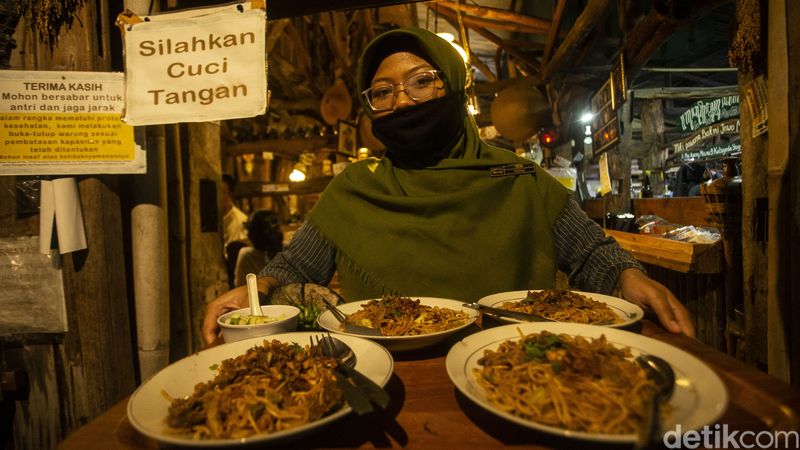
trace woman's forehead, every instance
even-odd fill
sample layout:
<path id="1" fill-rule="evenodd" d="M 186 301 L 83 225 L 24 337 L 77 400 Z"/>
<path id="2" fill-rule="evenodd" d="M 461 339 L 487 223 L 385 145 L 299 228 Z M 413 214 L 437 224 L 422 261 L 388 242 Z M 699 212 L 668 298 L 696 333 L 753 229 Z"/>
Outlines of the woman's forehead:
<path id="1" fill-rule="evenodd" d="M 402 51 L 390 54 L 383 59 L 377 69 L 373 77 L 372 82 L 399 78 L 403 78 L 416 72 L 422 70 L 433 69 L 432 64 L 420 57 L 412 53 Z"/>

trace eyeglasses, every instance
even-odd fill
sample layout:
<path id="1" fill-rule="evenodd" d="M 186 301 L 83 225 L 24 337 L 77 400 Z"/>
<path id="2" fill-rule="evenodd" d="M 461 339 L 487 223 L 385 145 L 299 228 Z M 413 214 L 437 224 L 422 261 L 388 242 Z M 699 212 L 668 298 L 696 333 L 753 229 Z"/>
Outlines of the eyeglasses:
<path id="1" fill-rule="evenodd" d="M 361 92 L 367 103 L 373 112 L 379 112 L 389 110 L 394 106 L 398 94 L 403 91 L 414 101 L 424 100 L 433 96 L 436 89 L 435 82 L 440 71 L 436 70 L 428 70 L 423 72 L 417 73 L 407 78 L 401 83 L 392 84 L 387 82 L 380 82 Z M 396 88 L 402 85 L 403 89 Z"/>

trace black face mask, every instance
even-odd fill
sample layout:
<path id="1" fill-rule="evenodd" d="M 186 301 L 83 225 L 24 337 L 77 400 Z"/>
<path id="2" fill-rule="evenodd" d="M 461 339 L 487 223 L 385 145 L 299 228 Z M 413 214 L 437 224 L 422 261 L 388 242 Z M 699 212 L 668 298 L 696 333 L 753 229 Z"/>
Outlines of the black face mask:
<path id="1" fill-rule="evenodd" d="M 403 108 L 388 115 L 374 120 L 372 126 L 373 133 L 386 147 L 386 155 L 395 165 L 402 167 L 419 168 L 434 165 L 442 159 L 448 156 L 452 148 L 465 131 L 465 108 L 458 95 L 445 95 L 444 97 Z"/>

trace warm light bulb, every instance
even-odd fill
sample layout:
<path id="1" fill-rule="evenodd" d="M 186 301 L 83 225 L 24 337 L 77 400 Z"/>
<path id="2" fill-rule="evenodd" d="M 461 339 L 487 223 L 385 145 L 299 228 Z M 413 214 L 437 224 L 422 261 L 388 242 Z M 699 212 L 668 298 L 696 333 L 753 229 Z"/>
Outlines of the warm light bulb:
<path id="1" fill-rule="evenodd" d="M 445 40 L 449 42 L 453 42 L 455 38 L 453 34 L 448 32 L 441 32 L 436 34 L 438 36 Z"/>
<path id="2" fill-rule="evenodd" d="M 468 57 L 465 50 L 458 44 L 454 42 L 450 42 L 450 43 L 456 50 L 461 56 L 465 63 L 468 61 Z"/>
<path id="3" fill-rule="evenodd" d="M 306 174 L 298 169 L 294 169 L 290 174 L 288 179 L 292 182 L 300 182 L 305 180 L 306 178 Z"/>

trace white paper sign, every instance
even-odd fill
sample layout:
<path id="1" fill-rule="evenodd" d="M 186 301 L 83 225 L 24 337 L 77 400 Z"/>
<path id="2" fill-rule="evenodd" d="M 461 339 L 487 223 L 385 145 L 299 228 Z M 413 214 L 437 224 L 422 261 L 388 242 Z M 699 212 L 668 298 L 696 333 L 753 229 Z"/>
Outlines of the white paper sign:
<path id="1" fill-rule="evenodd" d="M 146 151 L 135 144 L 133 128 L 120 120 L 124 103 L 124 77 L 123 73 L 103 72 L 54 71 L 29 71 L 8 70 L 0 72 L 0 175 L 49 174 L 113 174 L 146 172 Z"/>
<path id="2" fill-rule="evenodd" d="M 266 112 L 267 88 L 265 43 L 266 12 L 262 9 L 239 9 L 232 7 L 211 14 L 189 17 L 179 13 L 173 21 L 168 14 L 159 15 L 158 19 L 123 26 L 126 56 L 126 100 L 124 120 L 131 125 L 145 125 L 184 122 L 198 122 L 257 116 Z"/>
<path id="3" fill-rule="evenodd" d="M 608 163 L 608 153 L 603 153 L 600 157 L 599 164 L 600 186 L 600 195 L 606 195 L 612 191 L 611 182 Z"/>

